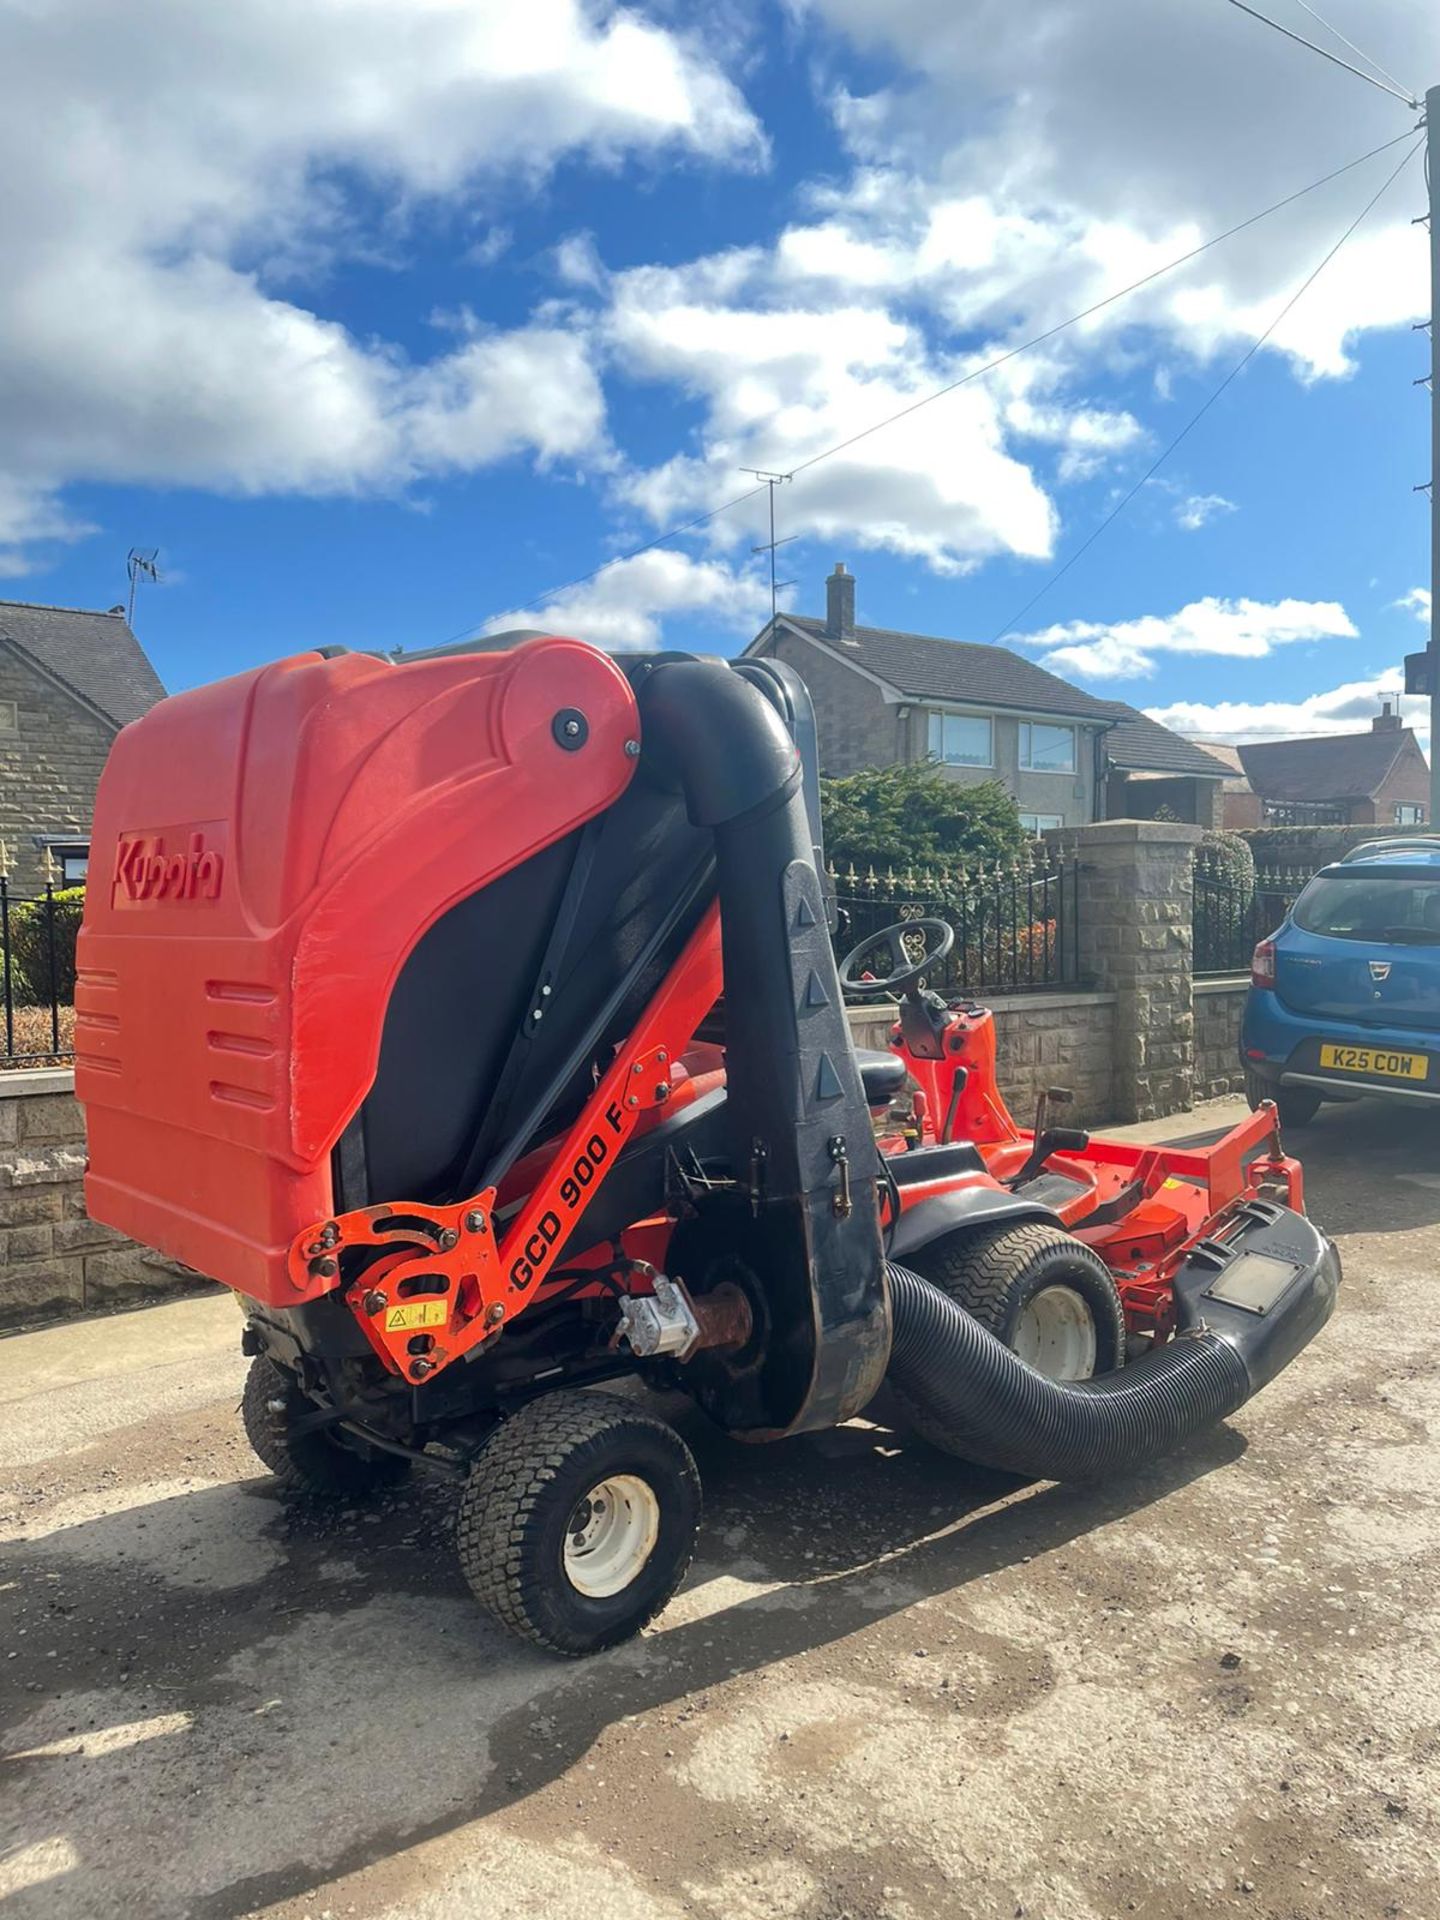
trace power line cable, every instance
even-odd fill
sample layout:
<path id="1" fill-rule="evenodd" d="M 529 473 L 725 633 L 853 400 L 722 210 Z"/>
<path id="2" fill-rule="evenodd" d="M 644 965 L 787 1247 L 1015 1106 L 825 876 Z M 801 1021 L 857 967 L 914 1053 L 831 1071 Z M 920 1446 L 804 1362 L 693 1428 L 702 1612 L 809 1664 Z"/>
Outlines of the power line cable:
<path id="1" fill-rule="evenodd" d="M 1380 90 L 1400 100 L 1411 109 L 1419 108 L 1420 102 L 1398 85 L 1392 86 L 1346 61 L 1323 47 L 1286 27 L 1271 17 L 1248 5 L 1246 0 L 1228 0 L 1231 5 L 1288 38 Z"/>
<path id="2" fill-rule="evenodd" d="M 891 414 L 799 463 L 785 477 L 792 478 L 986 375 L 1184 265 L 1410 138 L 1414 130 L 1408 129 L 1217 234 L 1134 281 Z M 765 492 L 767 483 L 763 482 L 602 562 L 583 574 L 544 590 L 510 611 L 521 613 L 534 610 L 620 564 L 640 556 L 706 524 Z M 451 644 L 475 632 L 474 622 L 439 644 Z"/>
<path id="3" fill-rule="evenodd" d="M 1394 87 L 1404 92 L 1403 84 L 1377 61 L 1367 54 L 1305 0 L 1295 0 L 1305 12 Z"/>
<path id="4" fill-rule="evenodd" d="M 1207 240 L 1141 278 L 1108 295 L 1088 307 L 997 356 L 966 374 L 800 463 L 791 470 L 792 478 L 812 467 L 985 375 L 1162 277 L 1389 148 L 1411 137 L 1410 129 L 1377 148 Z"/>
<path id="5" fill-rule="evenodd" d="M 1304 281 L 1235 364 L 1133 486 L 1091 532 L 1078 548 L 993 636 L 992 645 L 1001 641 L 1088 551 L 1121 514 L 1227 390 L 1332 261 L 1414 157 L 1421 144 L 1418 140 Z"/>

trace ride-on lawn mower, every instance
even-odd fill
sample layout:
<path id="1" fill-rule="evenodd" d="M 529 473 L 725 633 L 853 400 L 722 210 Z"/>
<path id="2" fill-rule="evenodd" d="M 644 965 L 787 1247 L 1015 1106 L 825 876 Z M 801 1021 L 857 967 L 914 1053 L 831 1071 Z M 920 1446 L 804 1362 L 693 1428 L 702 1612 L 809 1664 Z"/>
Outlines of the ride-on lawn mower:
<path id="1" fill-rule="evenodd" d="M 634 1634 L 669 1600 L 689 1561 L 700 1502 L 695 1467 L 681 1438 L 631 1397 L 584 1390 L 627 1375 L 687 1393 L 728 1433 L 756 1441 L 837 1425 L 864 1409 L 886 1375 L 919 1432 L 947 1452 L 1037 1476 L 1094 1476 L 1150 1457 L 1231 1413 L 1293 1358 L 1332 1312 L 1340 1272 L 1334 1249 L 1301 1213 L 1300 1175 L 1265 1108 L 1206 1154 L 1106 1143 L 1062 1127 L 1016 1128 L 997 1090 L 991 1018 L 923 987 L 950 930 L 934 923 L 888 930 L 889 976 L 874 978 L 872 939 L 843 969 L 855 991 L 903 990 L 893 1051 L 856 1057 L 826 922 L 811 707 L 803 686 L 782 664 L 663 656 L 618 662 L 577 641 L 538 636 L 508 650 L 383 659 L 309 653 L 165 701 L 119 737 L 101 783 L 77 979 L 77 1087 L 87 1107 L 92 1215 L 235 1288 L 247 1312 L 245 1426 L 260 1457 L 290 1489 L 348 1495 L 423 1465 L 464 1480 L 457 1537 L 465 1578 L 496 1619 L 557 1653 L 583 1654 Z"/>

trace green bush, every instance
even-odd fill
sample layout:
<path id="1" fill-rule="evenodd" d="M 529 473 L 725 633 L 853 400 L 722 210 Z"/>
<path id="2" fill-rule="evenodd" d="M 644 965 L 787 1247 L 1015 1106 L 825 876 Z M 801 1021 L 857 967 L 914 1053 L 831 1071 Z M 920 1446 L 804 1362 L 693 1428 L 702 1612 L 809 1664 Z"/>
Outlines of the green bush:
<path id="1" fill-rule="evenodd" d="M 947 873 L 982 860 L 991 862 L 1018 856 L 1029 844 L 1013 797 L 995 780 L 971 785 L 952 780 L 932 761 L 862 771 L 821 781 L 826 860 L 837 869 L 900 869 L 920 873 Z"/>
<path id="2" fill-rule="evenodd" d="M 1201 856 L 1207 868 L 1235 886 L 1253 889 L 1256 867 L 1253 851 L 1248 841 L 1238 833 L 1221 829 L 1212 829 L 1205 832 L 1201 842 Z"/>
<path id="3" fill-rule="evenodd" d="M 16 1004 L 73 1004 L 76 972 L 76 942 L 85 900 L 84 886 L 56 890 L 51 898 L 12 903 L 9 910 L 11 989 Z M 50 922 L 53 908 L 53 973 Z"/>

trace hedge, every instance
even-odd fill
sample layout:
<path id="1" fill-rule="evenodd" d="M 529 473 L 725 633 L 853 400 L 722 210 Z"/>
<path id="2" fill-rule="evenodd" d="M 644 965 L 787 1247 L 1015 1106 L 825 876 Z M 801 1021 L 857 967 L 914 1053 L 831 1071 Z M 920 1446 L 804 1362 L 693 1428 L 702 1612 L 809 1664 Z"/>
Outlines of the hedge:
<path id="1" fill-rule="evenodd" d="M 84 886 L 56 890 L 51 897 L 11 903 L 9 910 L 9 959 L 11 992 L 16 1004 L 73 1004 L 76 973 L 76 942 L 85 900 Z M 53 975 L 50 919 L 53 913 Z"/>

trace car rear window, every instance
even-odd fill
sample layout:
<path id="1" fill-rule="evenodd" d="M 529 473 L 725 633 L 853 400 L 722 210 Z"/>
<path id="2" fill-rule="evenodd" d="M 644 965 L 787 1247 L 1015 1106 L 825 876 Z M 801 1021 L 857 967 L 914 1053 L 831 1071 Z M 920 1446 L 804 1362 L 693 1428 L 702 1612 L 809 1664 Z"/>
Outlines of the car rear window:
<path id="1" fill-rule="evenodd" d="M 1396 943 L 1440 944 L 1440 874 L 1434 879 L 1353 875 L 1316 877 L 1304 890 L 1291 913 L 1294 923 L 1305 931 L 1338 938 Z"/>

